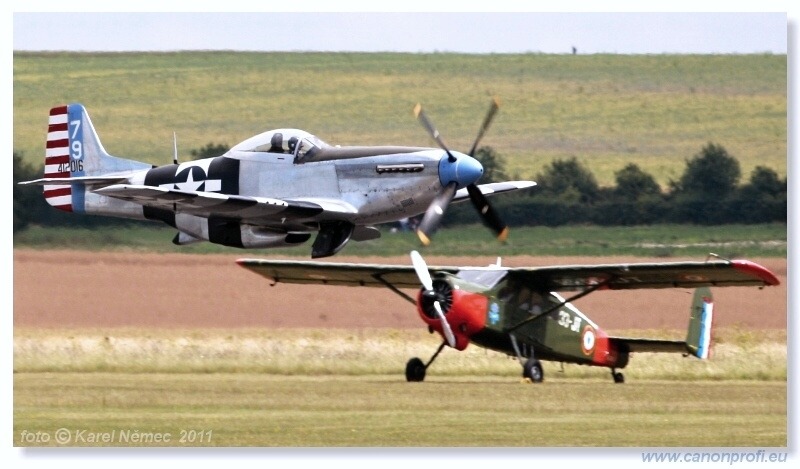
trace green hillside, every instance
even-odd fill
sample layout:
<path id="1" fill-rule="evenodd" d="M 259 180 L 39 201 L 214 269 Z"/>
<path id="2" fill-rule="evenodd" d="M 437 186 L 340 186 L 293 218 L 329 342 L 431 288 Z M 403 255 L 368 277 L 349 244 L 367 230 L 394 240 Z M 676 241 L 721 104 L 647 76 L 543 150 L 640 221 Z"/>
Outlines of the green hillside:
<path id="1" fill-rule="evenodd" d="M 182 158 L 210 142 L 232 145 L 252 135 L 272 128 L 295 127 L 305 129 L 331 144 L 401 144 L 434 146 L 411 112 L 420 101 L 450 147 L 467 151 L 489 104 L 488 93 L 498 96 L 503 106 L 484 141 L 507 159 L 509 177 L 531 178 L 553 159 L 575 156 L 593 172 L 602 185 L 613 185 L 615 172 L 631 161 L 653 175 L 662 186 L 681 175 L 686 161 L 710 141 L 722 145 L 741 163 L 744 181 L 756 165 L 766 165 L 785 177 L 787 161 L 787 59 L 785 55 L 518 55 L 184 52 L 174 53 L 14 53 L 14 151 L 23 152 L 26 160 L 38 164 L 42 162 L 48 109 L 53 106 L 75 101 L 85 104 L 108 152 L 161 165 L 171 161 L 173 132 L 177 132 Z"/>

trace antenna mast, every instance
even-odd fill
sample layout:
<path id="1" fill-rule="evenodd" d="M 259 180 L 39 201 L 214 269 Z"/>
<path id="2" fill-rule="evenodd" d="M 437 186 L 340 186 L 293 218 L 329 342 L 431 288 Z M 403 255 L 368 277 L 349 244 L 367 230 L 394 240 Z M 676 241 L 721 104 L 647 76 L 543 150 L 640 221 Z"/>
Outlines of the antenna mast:
<path id="1" fill-rule="evenodd" d="M 173 164 L 178 164 L 178 156 L 177 143 L 177 139 L 176 132 L 173 132 Z"/>

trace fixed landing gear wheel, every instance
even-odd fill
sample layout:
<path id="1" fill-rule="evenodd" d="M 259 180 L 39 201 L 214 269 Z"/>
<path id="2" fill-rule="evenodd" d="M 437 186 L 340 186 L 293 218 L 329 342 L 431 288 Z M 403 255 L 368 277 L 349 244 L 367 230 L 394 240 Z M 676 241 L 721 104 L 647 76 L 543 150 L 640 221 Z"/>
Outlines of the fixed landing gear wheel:
<path id="1" fill-rule="evenodd" d="M 526 362 L 523 367 L 523 377 L 529 379 L 535 383 L 539 383 L 543 381 L 543 370 L 540 361 L 534 358 L 529 358 Z"/>
<path id="2" fill-rule="evenodd" d="M 421 382 L 424 380 L 426 373 L 426 368 L 424 364 L 421 359 L 415 357 L 411 359 L 407 362 L 405 375 L 408 382 Z"/>
<path id="3" fill-rule="evenodd" d="M 620 383 L 618 384 L 624 383 L 624 375 L 620 372 L 612 372 L 612 376 L 615 383 Z"/>

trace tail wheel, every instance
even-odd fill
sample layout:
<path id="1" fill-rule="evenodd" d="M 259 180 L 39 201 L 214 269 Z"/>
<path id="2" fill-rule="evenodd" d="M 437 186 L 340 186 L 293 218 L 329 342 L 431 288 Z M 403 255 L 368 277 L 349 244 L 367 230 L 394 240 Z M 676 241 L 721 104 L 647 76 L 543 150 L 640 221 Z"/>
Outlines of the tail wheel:
<path id="1" fill-rule="evenodd" d="M 543 370 L 541 364 L 539 360 L 534 358 L 529 358 L 526 362 L 523 367 L 523 377 L 529 379 L 534 383 L 539 383 L 543 381 Z"/>
<path id="2" fill-rule="evenodd" d="M 426 367 L 422 360 L 416 357 L 414 357 L 407 362 L 406 369 L 406 378 L 408 382 L 421 382 L 424 380 L 426 373 Z"/>

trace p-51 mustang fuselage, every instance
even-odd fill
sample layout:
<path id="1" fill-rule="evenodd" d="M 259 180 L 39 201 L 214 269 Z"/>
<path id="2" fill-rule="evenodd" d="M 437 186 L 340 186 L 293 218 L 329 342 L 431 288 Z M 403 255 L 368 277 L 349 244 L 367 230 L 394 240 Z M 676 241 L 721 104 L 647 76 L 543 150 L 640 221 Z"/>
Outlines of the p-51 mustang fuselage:
<path id="1" fill-rule="evenodd" d="M 241 142 L 221 156 L 156 167 L 145 163 L 111 156 L 104 149 L 83 106 L 77 103 L 50 110 L 44 178 L 26 183 L 45 185 L 44 195 L 49 204 L 65 211 L 163 222 L 179 230 L 173 242 L 180 245 L 204 240 L 223 245 L 242 248 L 270 248 L 301 244 L 317 233 L 312 249 L 312 258 L 334 255 L 350 240 L 360 241 L 378 238 L 381 234 L 373 225 L 400 220 L 425 212 L 445 188 L 455 189 L 452 200 L 457 201 L 472 198 L 467 189 L 482 175 L 482 165 L 471 156 L 442 149 L 398 146 L 352 147 L 331 146 L 307 132 L 296 129 L 281 129 L 268 131 Z M 520 181 L 477 186 L 482 194 L 491 194 L 533 186 L 532 182 Z"/>

